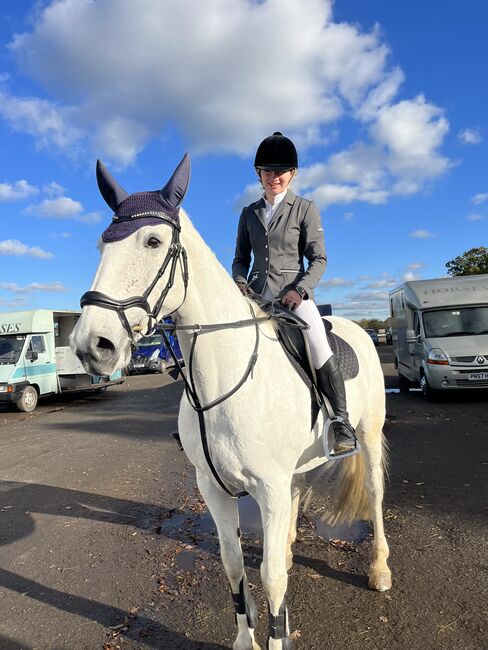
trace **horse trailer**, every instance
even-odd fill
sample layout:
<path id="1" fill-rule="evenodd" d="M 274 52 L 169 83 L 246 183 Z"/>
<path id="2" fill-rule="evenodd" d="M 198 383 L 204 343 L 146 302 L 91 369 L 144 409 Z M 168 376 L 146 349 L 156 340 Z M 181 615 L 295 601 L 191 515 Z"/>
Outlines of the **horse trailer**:
<path id="1" fill-rule="evenodd" d="M 102 390 L 108 386 L 122 382 L 120 371 L 109 377 L 92 376 L 87 373 L 70 347 L 69 337 L 80 315 L 78 311 L 55 311 L 40 309 L 39 310 L 4 313 L 0 315 L 0 403 L 14 403 L 20 411 L 31 412 L 37 407 L 38 397 L 71 391 Z"/>
<path id="2" fill-rule="evenodd" d="M 390 292 L 389 299 L 392 324 L 392 340 L 395 363 L 399 376 L 401 389 L 407 389 L 412 385 L 420 385 L 425 397 L 432 397 L 436 391 L 459 389 L 488 388 L 488 274 L 404 282 L 405 283 Z"/>

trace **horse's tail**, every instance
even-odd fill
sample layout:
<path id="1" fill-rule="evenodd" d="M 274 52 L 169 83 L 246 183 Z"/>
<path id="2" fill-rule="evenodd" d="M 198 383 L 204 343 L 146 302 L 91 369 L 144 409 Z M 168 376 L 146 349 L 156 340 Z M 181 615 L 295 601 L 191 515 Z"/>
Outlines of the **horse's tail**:
<path id="1" fill-rule="evenodd" d="M 330 515 L 328 523 L 334 525 L 344 522 L 350 523 L 357 519 L 370 520 L 370 510 L 368 497 L 365 484 L 366 470 L 364 453 L 360 453 L 339 461 L 339 469 L 338 486 L 334 512 Z M 381 468 L 383 483 L 388 463 L 388 453 L 386 441 L 382 432 L 381 435 Z"/>

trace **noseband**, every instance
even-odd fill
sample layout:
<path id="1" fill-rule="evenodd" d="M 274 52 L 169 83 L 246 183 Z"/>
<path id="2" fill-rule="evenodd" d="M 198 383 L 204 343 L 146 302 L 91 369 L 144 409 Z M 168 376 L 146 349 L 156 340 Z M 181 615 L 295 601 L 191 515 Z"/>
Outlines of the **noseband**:
<path id="1" fill-rule="evenodd" d="M 186 251 L 180 242 L 180 226 L 171 221 L 164 213 L 152 212 L 133 216 L 132 218 L 152 216 L 158 217 L 173 228 L 172 240 L 165 257 L 155 277 L 142 296 L 135 296 L 120 300 L 111 297 L 99 291 L 89 291 L 83 294 L 80 300 L 81 308 L 91 305 L 115 311 L 128 335 L 132 347 L 135 348 L 134 332 L 141 331 L 138 325 L 131 327 L 126 314 L 126 310 L 132 308 L 140 308 L 145 312 L 148 318 L 148 326 L 146 336 L 152 329 L 154 324 L 158 319 L 159 312 L 167 295 L 173 286 L 177 267 L 179 260 L 182 270 L 182 275 L 184 287 L 184 296 L 180 305 L 171 312 L 168 316 L 181 307 L 186 298 L 188 282 L 188 268 Z M 149 297 L 157 283 L 164 274 L 170 264 L 169 278 L 152 310 L 148 301 Z"/>

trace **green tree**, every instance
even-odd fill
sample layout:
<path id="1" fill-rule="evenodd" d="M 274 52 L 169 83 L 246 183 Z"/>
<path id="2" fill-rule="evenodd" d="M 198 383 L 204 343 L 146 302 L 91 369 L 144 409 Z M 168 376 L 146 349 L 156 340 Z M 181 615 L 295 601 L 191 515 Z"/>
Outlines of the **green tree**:
<path id="1" fill-rule="evenodd" d="M 465 252 L 461 255 L 447 262 L 446 265 L 449 275 L 454 276 L 462 276 L 482 274 L 488 273 L 488 248 L 484 247 L 478 247 Z"/>

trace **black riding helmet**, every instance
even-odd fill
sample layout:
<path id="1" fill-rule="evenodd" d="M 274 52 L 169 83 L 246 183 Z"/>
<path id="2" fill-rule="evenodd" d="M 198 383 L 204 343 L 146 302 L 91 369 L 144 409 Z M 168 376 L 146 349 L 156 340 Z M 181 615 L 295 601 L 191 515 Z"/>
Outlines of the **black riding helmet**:
<path id="1" fill-rule="evenodd" d="M 274 170 L 293 169 L 298 168 L 298 158 L 296 149 L 292 141 L 280 132 L 274 132 L 273 135 L 264 139 L 259 146 L 256 153 L 254 165 L 256 169 Z"/>

